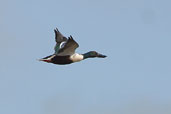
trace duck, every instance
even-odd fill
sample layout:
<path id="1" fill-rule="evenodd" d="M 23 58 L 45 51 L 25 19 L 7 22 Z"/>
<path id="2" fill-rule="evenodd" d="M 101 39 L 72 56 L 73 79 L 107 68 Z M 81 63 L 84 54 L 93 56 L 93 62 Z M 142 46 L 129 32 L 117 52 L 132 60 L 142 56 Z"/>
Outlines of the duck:
<path id="1" fill-rule="evenodd" d="M 54 50 L 55 50 L 54 54 L 47 56 L 41 59 L 39 59 L 39 61 L 48 62 L 46 63 L 51 63 L 59 65 L 64 65 L 73 63 L 82 61 L 83 60 L 90 58 L 96 58 L 94 57 L 100 58 L 104 58 L 108 56 L 99 53 L 95 51 L 90 51 L 86 53 L 82 54 L 76 53 L 75 51 L 79 46 L 79 44 L 75 41 L 71 35 L 67 38 L 61 34 L 57 28 L 55 29 L 54 30 L 55 34 L 55 38 L 56 44 Z"/>

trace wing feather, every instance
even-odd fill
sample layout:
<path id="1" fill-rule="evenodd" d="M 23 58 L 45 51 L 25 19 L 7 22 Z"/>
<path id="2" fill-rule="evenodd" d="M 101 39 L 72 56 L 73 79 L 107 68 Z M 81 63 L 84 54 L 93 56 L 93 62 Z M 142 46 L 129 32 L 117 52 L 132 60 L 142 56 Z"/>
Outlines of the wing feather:
<path id="1" fill-rule="evenodd" d="M 57 55 L 62 56 L 67 55 L 71 55 L 75 53 L 76 48 L 78 48 L 79 47 L 78 43 L 74 40 L 72 36 L 70 36 L 67 41 L 64 47 L 59 50 Z"/>
<path id="2" fill-rule="evenodd" d="M 59 51 L 61 47 L 60 46 L 62 42 L 66 42 L 67 40 L 67 38 L 61 34 L 57 28 L 55 29 L 54 30 L 55 34 L 55 38 L 56 44 L 54 48 L 55 52 L 55 54 L 58 54 L 58 50 Z"/>
<path id="3" fill-rule="evenodd" d="M 55 35 L 55 39 L 57 43 L 60 43 L 64 41 L 67 41 L 67 38 L 61 34 L 57 28 L 55 30 L 54 28 Z"/>

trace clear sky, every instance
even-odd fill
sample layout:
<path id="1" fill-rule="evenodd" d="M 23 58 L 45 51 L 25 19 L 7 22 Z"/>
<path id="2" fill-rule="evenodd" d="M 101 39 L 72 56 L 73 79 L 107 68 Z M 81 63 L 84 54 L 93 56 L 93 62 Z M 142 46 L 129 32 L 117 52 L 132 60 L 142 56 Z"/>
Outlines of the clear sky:
<path id="1" fill-rule="evenodd" d="M 171 49 L 171 0 L 80 0 L 4 0 L 0 0 L 0 53 L 1 57 L 0 62 L 0 114 L 171 114 Z M 55 43 L 53 29 L 57 27 L 66 36 L 72 35 L 74 39 L 78 42 L 80 46 L 77 50 L 78 53 L 83 53 L 94 50 L 108 56 L 107 58 L 103 59 L 98 58 L 94 59 L 88 59 L 81 62 L 63 66 L 56 65 L 37 61 L 37 59 L 47 56 L 55 52 L 53 50 Z"/>

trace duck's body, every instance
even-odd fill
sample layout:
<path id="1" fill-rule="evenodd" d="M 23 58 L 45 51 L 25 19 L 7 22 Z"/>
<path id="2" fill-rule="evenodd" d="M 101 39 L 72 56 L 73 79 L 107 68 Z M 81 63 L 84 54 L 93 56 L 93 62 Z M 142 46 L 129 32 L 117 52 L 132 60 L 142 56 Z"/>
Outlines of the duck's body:
<path id="1" fill-rule="evenodd" d="M 79 46 L 78 43 L 74 41 L 74 40 L 71 35 L 68 39 L 61 34 L 58 30 L 57 28 L 55 31 L 56 38 L 55 36 L 55 38 L 57 43 L 55 47 L 55 52 L 54 54 L 41 59 L 39 60 L 42 61 L 61 65 L 70 64 L 76 62 L 78 62 L 85 59 L 90 58 L 98 57 L 103 58 L 107 56 L 100 54 L 95 51 L 91 51 L 87 53 L 83 54 L 81 54 L 75 53 L 76 48 L 80 47 Z"/>
<path id="2" fill-rule="evenodd" d="M 71 60 L 69 55 L 65 55 L 67 56 L 55 56 L 51 59 L 51 63 L 63 65 L 68 64 L 70 64 L 74 62 Z"/>
<path id="3" fill-rule="evenodd" d="M 75 53 L 76 54 L 71 55 L 59 56 L 54 54 L 49 56 L 42 59 L 40 59 L 40 61 L 44 61 L 49 63 L 60 64 L 61 65 L 70 64 L 74 62 L 78 62 L 84 59 L 83 56 L 83 55 Z"/>

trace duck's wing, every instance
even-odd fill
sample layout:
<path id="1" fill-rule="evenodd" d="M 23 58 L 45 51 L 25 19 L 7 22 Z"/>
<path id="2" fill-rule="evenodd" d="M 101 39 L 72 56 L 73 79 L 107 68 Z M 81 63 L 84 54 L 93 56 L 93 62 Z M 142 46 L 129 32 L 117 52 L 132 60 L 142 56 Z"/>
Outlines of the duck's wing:
<path id="1" fill-rule="evenodd" d="M 70 36 L 67 41 L 63 48 L 62 48 L 59 50 L 57 55 L 62 56 L 67 55 L 71 55 L 75 53 L 76 48 L 80 47 L 79 46 L 77 42 L 71 37 L 73 36 Z"/>
<path id="2" fill-rule="evenodd" d="M 57 43 L 60 43 L 64 41 L 67 41 L 67 38 L 61 34 L 57 28 L 55 30 L 54 28 L 55 35 L 55 39 Z"/>
<path id="3" fill-rule="evenodd" d="M 55 29 L 54 30 L 55 34 L 55 38 L 56 44 L 54 48 L 55 52 L 55 54 L 58 54 L 59 49 L 63 47 L 64 44 L 67 40 L 67 38 L 61 34 L 57 28 Z"/>

